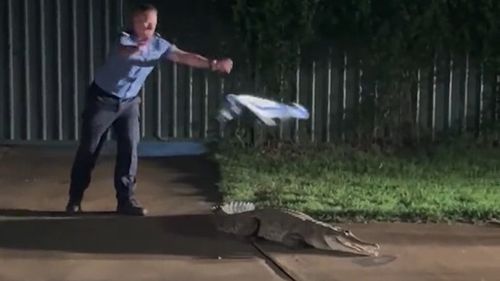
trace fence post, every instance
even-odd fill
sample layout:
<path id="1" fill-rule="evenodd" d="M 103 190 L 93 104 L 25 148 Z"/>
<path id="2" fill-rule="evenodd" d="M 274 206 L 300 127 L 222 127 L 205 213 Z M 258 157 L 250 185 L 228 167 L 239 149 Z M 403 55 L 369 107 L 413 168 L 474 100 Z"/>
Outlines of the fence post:
<path id="1" fill-rule="evenodd" d="M 436 133 L 436 99 L 437 79 L 437 54 L 435 54 L 433 64 L 433 69 L 432 76 L 433 74 L 432 91 L 432 106 L 431 119 L 432 141 L 435 141 Z"/>
<path id="2" fill-rule="evenodd" d="M 79 140 L 79 107 L 78 103 L 79 99 L 78 82 L 78 49 L 77 51 L 78 46 L 77 33 L 78 35 L 77 26 L 77 10 L 76 6 L 77 4 L 77 0 L 72 0 L 71 8 L 72 12 L 71 11 L 72 21 L 72 36 L 73 46 L 72 51 L 73 58 L 72 56 L 73 70 L 72 68 L 73 74 L 73 116 L 74 136 L 74 140 Z"/>
<path id="3" fill-rule="evenodd" d="M 296 75 L 296 93 L 295 102 L 299 104 L 300 104 L 300 74 L 301 72 L 300 63 L 301 57 L 300 59 L 301 53 L 300 47 L 297 52 L 297 56 Z M 295 140 L 297 143 L 299 140 L 299 122 L 297 119 L 295 122 L 295 130 L 294 134 Z"/>
<path id="4" fill-rule="evenodd" d="M 9 124 L 9 131 L 10 129 L 9 136 L 10 140 L 15 140 L 15 97 L 14 93 L 15 89 L 14 84 L 14 61 L 13 63 L 14 56 L 13 35 L 14 31 L 13 16 L 13 12 L 12 8 L 13 4 L 12 0 L 8 0 L 7 4 L 8 22 L 8 57 L 9 55 L 8 62 L 9 68 L 8 72 L 9 86 L 9 115 L 10 119 Z"/>
<path id="5" fill-rule="evenodd" d="M 483 121 L 484 101 L 484 62 L 482 62 L 480 68 L 480 84 L 479 103 L 479 111 L 478 132 L 478 136 L 481 135 Z"/>
<path id="6" fill-rule="evenodd" d="M 332 85 L 332 50 L 330 47 L 329 51 L 328 66 L 328 76 L 327 81 L 328 79 L 327 86 L 327 97 L 326 128 L 326 140 L 328 144 L 330 141 L 331 120 L 331 105 Z"/>
<path id="7" fill-rule="evenodd" d="M 463 132 L 466 132 L 467 128 L 468 109 L 469 89 L 469 54 L 467 54 L 466 57 L 465 75 L 464 88 L 464 99 L 463 118 L 463 125 L 462 123 L 463 128 Z"/>
<path id="8" fill-rule="evenodd" d="M 311 128 L 310 126 L 311 134 L 311 142 L 315 142 L 315 132 L 316 134 L 315 127 L 315 117 L 316 109 L 315 111 L 316 105 L 315 99 L 316 97 L 316 63 L 314 60 L 312 63 L 312 80 L 311 99 L 312 99 L 311 106 Z"/>
<path id="9" fill-rule="evenodd" d="M 415 121 L 416 125 L 416 130 L 417 142 L 420 138 L 420 128 L 421 108 L 421 71 L 420 67 L 417 71 L 417 90 L 416 113 Z"/>
<path id="10" fill-rule="evenodd" d="M 452 128 L 452 124 L 453 100 L 453 87 L 454 67 L 454 62 L 453 57 L 450 57 L 449 68 L 450 68 L 449 73 L 449 82 L 448 101 L 448 128 L 450 132 Z"/>
<path id="11" fill-rule="evenodd" d="M 342 140 L 345 141 L 345 122 L 346 118 L 347 100 L 347 90 L 346 86 L 347 82 L 347 56 L 346 52 L 344 52 L 343 57 L 343 82 L 342 95 L 343 99 L 342 104 L 342 133 L 341 131 Z"/>

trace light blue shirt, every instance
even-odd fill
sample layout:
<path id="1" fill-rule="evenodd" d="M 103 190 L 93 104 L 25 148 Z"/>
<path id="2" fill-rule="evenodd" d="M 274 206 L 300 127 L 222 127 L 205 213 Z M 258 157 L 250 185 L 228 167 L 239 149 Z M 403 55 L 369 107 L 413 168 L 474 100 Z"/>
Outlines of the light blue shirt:
<path id="1" fill-rule="evenodd" d="M 93 81 L 101 88 L 109 94 L 114 95 L 120 99 L 128 99 L 137 96 L 145 81 L 148 76 L 157 64 L 160 59 L 165 58 L 174 46 L 166 40 L 157 35 L 152 38 L 146 45 L 141 47 L 141 51 L 137 52 L 132 55 L 119 54 L 119 44 L 126 46 L 137 46 L 137 43 L 129 33 L 122 32 L 118 42 L 116 42 L 104 64 L 97 70 Z"/>

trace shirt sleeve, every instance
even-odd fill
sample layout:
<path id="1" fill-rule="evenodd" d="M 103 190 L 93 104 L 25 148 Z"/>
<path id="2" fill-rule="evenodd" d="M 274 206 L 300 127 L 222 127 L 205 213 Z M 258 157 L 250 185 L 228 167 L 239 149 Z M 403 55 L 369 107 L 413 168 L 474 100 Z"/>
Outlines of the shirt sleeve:
<path id="1" fill-rule="evenodd" d="M 168 41 L 164 39 L 161 39 L 162 49 L 164 50 L 162 54 L 162 58 L 166 59 L 169 54 L 173 51 L 177 49 L 176 45 L 172 44 Z"/>

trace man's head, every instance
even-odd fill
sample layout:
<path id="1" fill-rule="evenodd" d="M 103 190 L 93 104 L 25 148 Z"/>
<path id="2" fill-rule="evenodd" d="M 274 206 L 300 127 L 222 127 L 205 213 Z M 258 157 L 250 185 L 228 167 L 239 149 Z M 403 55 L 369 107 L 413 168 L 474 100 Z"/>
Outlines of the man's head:
<path id="1" fill-rule="evenodd" d="M 132 28 L 135 36 L 141 41 L 146 41 L 151 38 L 152 38 L 155 33 L 157 22 L 157 17 L 158 11 L 153 5 L 149 4 L 140 4 L 133 10 L 132 15 Z"/>

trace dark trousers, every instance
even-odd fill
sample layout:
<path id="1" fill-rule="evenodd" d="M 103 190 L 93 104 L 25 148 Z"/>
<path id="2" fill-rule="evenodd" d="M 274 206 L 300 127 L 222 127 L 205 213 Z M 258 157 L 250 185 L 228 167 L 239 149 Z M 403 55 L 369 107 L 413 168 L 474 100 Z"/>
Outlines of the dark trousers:
<path id="1" fill-rule="evenodd" d="M 91 175 L 104 142 L 106 134 L 110 128 L 114 129 L 116 135 L 117 145 L 117 152 L 114 176 L 114 184 L 116 191 L 116 198 L 120 202 L 133 198 L 136 183 L 137 161 L 137 147 L 140 137 L 139 121 L 140 115 L 139 109 L 140 97 L 136 97 L 128 100 L 119 100 L 105 92 L 93 83 L 89 88 L 84 111 L 82 115 L 83 120 L 81 131 L 81 138 L 71 171 L 71 180 L 69 194 L 71 201 L 78 202 L 82 200 L 84 192 L 89 186 L 91 179 Z"/>

